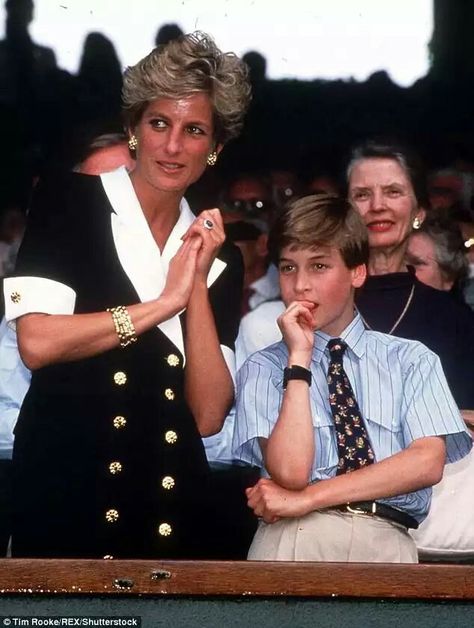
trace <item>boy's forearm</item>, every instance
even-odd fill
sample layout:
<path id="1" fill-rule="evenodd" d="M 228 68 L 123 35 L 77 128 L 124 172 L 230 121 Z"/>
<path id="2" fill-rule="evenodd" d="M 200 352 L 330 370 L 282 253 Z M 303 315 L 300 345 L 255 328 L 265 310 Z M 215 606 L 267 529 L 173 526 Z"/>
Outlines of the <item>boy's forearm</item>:
<path id="1" fill-rule="evenodd" d="M 433 436 L 419 439 L 415 441 L 406 449 L 390 457 L 356 471 L 312 484 L 305 489 L 307 512 L 350 502 L 381 499 L 412 492 L 436 484 L 441 480 L 445 461 L 445 447 L 444 438 Z"/>
<path id="2" fill-rule="evenodd" d="M 296 490 L 304 488 L 308 484 L 314 458 L 314 437 L 309 396 L 308 384 L 300 380 L 291 380 L 288 385 L 277 422 L 264 448 L 265 466 L 271 477 L 280 485 L 286 488 Z"/>

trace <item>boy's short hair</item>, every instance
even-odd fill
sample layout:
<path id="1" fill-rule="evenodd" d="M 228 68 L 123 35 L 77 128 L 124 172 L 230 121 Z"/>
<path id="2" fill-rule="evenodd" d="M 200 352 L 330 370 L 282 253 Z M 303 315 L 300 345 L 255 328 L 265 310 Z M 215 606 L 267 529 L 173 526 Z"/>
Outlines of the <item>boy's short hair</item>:
<path id="1" fill-rule="evenodd" d="M 334 246 L 339 250 L 347 267 L 351 269 L 368 262 L 369 255 L 368 236 L 366 227 L 357 211 L 347 200 L 337 195 L 324 193 L 302 197 L 289 203 L 276 219 L 270 232 L 268 246 L 271 259 L 274 263 L 278 262 L 282 249 L 291 245 L 297 248 L 311 248 L 321 246 Z"/>

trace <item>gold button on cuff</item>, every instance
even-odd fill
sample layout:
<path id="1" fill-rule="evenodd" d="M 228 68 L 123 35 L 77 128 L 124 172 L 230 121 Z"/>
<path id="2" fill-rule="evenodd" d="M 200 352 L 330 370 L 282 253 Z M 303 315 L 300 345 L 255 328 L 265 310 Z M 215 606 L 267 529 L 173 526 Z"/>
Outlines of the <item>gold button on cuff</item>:
<path id="1" fill-rule="evenodd" d="M 166 490 L 169 490 L 175 487 L 175 479 L 171 476 L 164 476 L 161 482 L 162 487 Z"/>
<path id="2" fill-rule="evenodd" d="M 180 363 L 179 357 L 177 355 L 173 354 L 169 354 L 166 358 L 166 360 L 169 366 L 174 367 L 178 366 Z"/>
<path id="3" fill-rule="evenodd" d="M 109 470 L 111 474 L 116 474 L 121 472 L 122 470 L 122 464 L 118 461 L 114 461 L 109 464 Z"/>
<path id="4" fill-rule="evenodd" d="M 107 554 L 103 556 L 103 559 L 106 560 L 112 560 L 114 558 L 113 555 Z"/>
<path id="5" fill-rule="evenodd" d="M 20 302 L 21 301 L 21 297 L 20 293 L 16 292 L 12 292 L 10 296 L 11 301 L 16 304 Z"/>
<path id="6" fill-rule="evenodd" d="M 127 382 L 127 377 L 125 373 L 121 371 L 119 371 L 114 374 L 113 378 L 116 385 L 123 385 Z"/>
<path id="7" fill-rule="evenodd" d="M 115 523 L 119 518 L 119 514 L 118 510 L 114 509 L 110 509 L 106 511 L 105 516 L 107 522 L 110 523 Z"/>
<path id="8" fill-rule="evenodd" d="M 172 430 L 168 430 L 165 434 L 165 441 L 169 444 L 174 444 L 178 441 L 178 436 L 176 432 Z"/>
<path id="9" fill-rule="evenodd" d="M 175 394 L 173 390 L 169 388 L 167 388 L 164 392 L 166 399 L 170 400 L 174 400 L 175 396 Z"/>
<path id="10" fill-rule="evenodd" d="M 124 427 L 125 427 L 127 421 L 126 421 L 125 417 L 119 415 L 113 418 L 113 424 L 116 429 L 120 429 Z"/>
<path id="11" fill-rule="evenodd" d="M 170 524 L 166 523 L 161 523 L 158 528 L 158 532 L 160 536 L 170 536 L 172 532 L 172 528 Z"/>

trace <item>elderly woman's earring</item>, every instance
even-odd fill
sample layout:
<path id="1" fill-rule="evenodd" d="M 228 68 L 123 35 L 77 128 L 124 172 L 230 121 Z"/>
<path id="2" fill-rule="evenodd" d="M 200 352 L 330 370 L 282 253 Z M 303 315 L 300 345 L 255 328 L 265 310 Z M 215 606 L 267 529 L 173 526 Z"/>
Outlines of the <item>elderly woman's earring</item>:
<path id="1" fill-rule="evenodd" d="M 131 135 L 128 142 L 128 146 L 131 151 L 135 151 L 137 147 L 138 143 L 137 138 L 136 139 L 135 135 Z"/>
<path id="2" fill-rule="evenodd" d="M 416 230 L 420 229 L 422 223 L 421 219 L 418 216 L 414 218 L 413 224 L 413 228 Z"/>
<path id="3" fill-rule="evenodd" d="M 216 164 L 217 160 L 217 153 L 216 151 L 212 151 L 207 158 L 207 165 L 212 166 L 213 166 Z"/>
<path id="4" fill-rule="evenodd" d="M 414 230 L 419 230 L 422 224 L 422 223 L 421 219 L 417 216 L 416 216 L 413 221 L 412 226 Z"/>

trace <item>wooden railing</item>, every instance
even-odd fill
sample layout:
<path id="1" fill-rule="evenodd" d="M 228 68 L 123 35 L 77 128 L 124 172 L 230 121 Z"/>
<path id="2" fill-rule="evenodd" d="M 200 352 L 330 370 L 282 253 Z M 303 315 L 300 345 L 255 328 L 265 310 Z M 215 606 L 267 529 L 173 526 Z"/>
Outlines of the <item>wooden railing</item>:
<path id="1" fill-rule="evenodd" d="M 0 563 L 0 594 L 88 595 L 193 596 L 270 596 L 394 598 L 444 600 L 474 600 L 474 565 L 432 564 L 409 565 L 324 563 L 178 561 L 106 560 L 50 560 L 2 559 Z"/>

